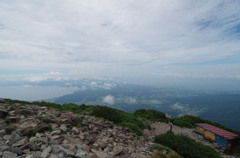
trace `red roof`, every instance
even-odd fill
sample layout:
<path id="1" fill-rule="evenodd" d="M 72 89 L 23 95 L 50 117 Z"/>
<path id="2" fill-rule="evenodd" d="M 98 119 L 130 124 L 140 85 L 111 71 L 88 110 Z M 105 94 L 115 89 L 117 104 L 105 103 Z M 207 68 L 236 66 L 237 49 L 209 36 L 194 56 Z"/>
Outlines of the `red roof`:
<path id="1" fill-rule="evenodd" d="M 228 139 L 233 139 L 240 138 L 239 135 L 238 135 L 234 133 L 232 133 L 228 131 L 221 129 L 212 125 L 205 123 L 198 123 L 195 125 L 197 125 L 205 129 L 206 130 L 207 130 L 218 135 Z"/>

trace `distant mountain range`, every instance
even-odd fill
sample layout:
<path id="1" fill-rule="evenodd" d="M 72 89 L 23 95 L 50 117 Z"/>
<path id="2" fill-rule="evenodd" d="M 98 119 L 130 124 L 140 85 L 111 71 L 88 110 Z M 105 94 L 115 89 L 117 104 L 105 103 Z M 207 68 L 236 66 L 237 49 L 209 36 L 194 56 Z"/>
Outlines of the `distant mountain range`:
<path id="1" fill-rule="evenodd" d="M 96 81 L 89 81 L 84 83 L 80 86 L 80 90 L 72 94 L 62 96 L 54 99 L 46 100 L 51 102 L 63 104 L 64 103 L 71 103 L 91 105 L 105 105 L 126 111 L 131 113 L 138 109 L 151 109 L 158 110 L 163 112 L 168 113 L 174 116 L 183 115 L 190 115 L 199 116 L 203 118 L 208 120 L 217 122 L 236 130 L 240 130 L 240 119 L 239 115 L 240 111 L 240 94 L 219 92 L 215 91 L 181 90 L 183 89 L 165 88 L 158 88 L 143 86 L 128 84 L 110 82 Z"/>

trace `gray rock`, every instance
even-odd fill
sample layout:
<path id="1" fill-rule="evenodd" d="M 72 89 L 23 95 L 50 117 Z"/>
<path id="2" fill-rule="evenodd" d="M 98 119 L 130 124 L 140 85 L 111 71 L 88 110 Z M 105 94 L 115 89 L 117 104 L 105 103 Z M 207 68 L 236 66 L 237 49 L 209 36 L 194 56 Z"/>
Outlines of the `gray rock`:
<path id="1" fill-rule="evenodd" d="M 61 124 L 60 129 L 65 132 L 67 131 L 67 126 L 65 124 Z"/>
<path id="2" fill-rule="evenodd" d="M 42 137 L 41 136 L 40 133 L 36 133 L 35 137 L 36 136 L 38 138 Z"/>
<path id="3" fill-rule="evenodd" d="M 72 130 L 72 132 L 76 133 L 74 134 L 79 134 L 79 130 L 75 127 L 73 127 Z"/>
<path id="4" fill-rule="evenodd" d="M 75 157 L 78 158 L 87 158 L 87 153 L 81 149 L 79 149 L 76 154 Z"/>
<path id="5" fill-rule="evenodd" d="M 34 132 L 34 130 L 32 126 L 29 126 L 21 130 L 22 135 L 25 136 L 29 135 L 30 133 Z"/>
<path id="6" fill-rule="evenodd" d="M 57 155 L 58 157 L 59 158 L 65 158 L 64 154 L 65 153 L 61 152 Z"/>
<path id="7" fill-rule="evenodd" d="M 51 138 L 51 139 L 49 143 L 49 144 L 53 145 L 57 145 L 62 143 L 65 138 L 63 137 L 65 136 L 60 135 L 56 135 L 52 137 Z"/>
<path id="8" fill-rule="evenodd" d="M 6 150 L 11 152 L 14 153 L 18 154 L 16 155 L 21 155 L 22 154 L 22 150 L 18 148 L 12 147 L 10 147 Z"/>
<path id="9" fill-rule="evenodd" d="M 52 149 L 52 152 L 50 153 L 54 154 L 58 154 L 60 152 L 59 145 L 51 145 Z"/>
<path id="10" fill-rule="evenodd" d="M 47 158 L 57 158 L 59 157 L 55 154 L 49 154 L 51 155 Z"/>
<path id="11" fill-rule="evenodd" d="M 75 156 L 75 154 L 72 150 L 64 148 L 65 147 L 59 146 L 60 151 L 64 152 L 66 155 L 71 157 Z"/>
<path id="12" fill-rule="evenodd" d="M 11 146 L 0 146 L 0 151 L 5 151 L 6 150 Z"/>
<path id="13" fill-rule="evenodd" d="M 15 144 L 14 143 L 22 138 L 20 133 L 16 131 L 13 131 L 11 135 L 11 138 L 9 140 L 9 145 Z"/>
<path id="14" fill-rule="evenodd" d="M 4 152 L 0 151 L 0 157 L 4 154 L 2 153 Z"/>
<path id="15" fill-rule="evenodd" d="M 0 138 L 2 138 L 6 133 L 7 132 L 3 129 L 1 130 L 0 131 Z M 1 127 L 2 127 L 2 126 L 1 125 Z"/>
<path id="16" fill-rule="evenodd" d="M 19 147 L 27 144 L 28 142 L 28 138 L 26 137 L 18 141 L 11 146 L 15 147 Z"/>
<path id="17" fill-rule="evenodd" d="M 49 145 L 46 149 L 45 148 L 41 154 L 41 157 L 43 158 L 47 158 L 52 150 L 52 149 Z"/>
<path id="18" fill-rule="evenodd" d="M 15 153 L 13 153 L 9 151 L 4 151 L 2 158 L 13 158 L 17 157 L 17 154 Z"/>
<path id="19" fill-rule="evenodd" d="M 123 147 L 121 146 L 118 146 L 114 147 L 112 152 L 114 156 L 116 156 L 119 155 L 117 156 L 121 155 L 122 151 L 123 151 Z"/>
<path id="20" fill-rule="evenodd" d="M 3 138 L 3 140 L 10 140 L 11 136 L 12 135 L 4 135 Z"/>
<path id="21" fill-rule="evenodd" d="M 48 124 L 47 124 L 43 122 L 42 122 L 34 128 L 34 131 L 37 132 L 43 132 L 49 129 L 49 128 Z"/>
<path id="22" fill-rule="evenodd" d="M 33 155 L 27 155 L 26 158 L 34 158 L 36 157 L 32 154 Z"/>
<path id="23" fill-rule="evenodd" d="M 110 156 L 110 155 L 106 153 L 101 151 L 97 151 L 93 150 L 94 153 L 96 154 L 97 158 L 112 158 L 112 156 Z"/>

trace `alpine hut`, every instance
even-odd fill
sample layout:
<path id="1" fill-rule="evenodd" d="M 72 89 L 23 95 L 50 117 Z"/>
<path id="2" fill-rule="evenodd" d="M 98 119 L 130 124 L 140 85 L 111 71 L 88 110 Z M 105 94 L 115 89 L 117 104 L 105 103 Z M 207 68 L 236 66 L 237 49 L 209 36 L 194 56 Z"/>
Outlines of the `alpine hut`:
<path id="1" fill-rule="evenodd" d="M 197 123 L 195 132 L 202 135 L 206 138 L 217 143 L 222 146 L 226 149 L 231 149 L 237 144 L 239 139 L 240 139 L 240 136 L 234 133 L 232 133 L 228 131 L 221 129 L 212 125 L 205 123 Z"/>

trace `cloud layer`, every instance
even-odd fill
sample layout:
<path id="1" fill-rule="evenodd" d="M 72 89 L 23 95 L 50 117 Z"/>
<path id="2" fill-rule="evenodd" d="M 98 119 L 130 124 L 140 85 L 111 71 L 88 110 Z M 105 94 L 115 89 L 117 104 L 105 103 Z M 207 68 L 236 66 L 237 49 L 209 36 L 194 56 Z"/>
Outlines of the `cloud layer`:
<path id="1" fill-rule="evenodd" d="M 115 99 L 112 95 L 108 95 L 103 98 L 103 102 L 109 104 L 110 105 L 114 105 L 115 101 Z"/>
<path id="2" fill-rule="evenodd" d="M 165 0 L 128 0 L 118 1 L 104 0 L 100 1 L 86 0 L 55 0 L 47 1 L 27 0 L 17 1 L 1 0 L 0 6 L 0 80 L 16 80 L 39 81 L 52 79 L 57 80 L 73 80 L 81 78 L 87 78 L 105 77 L 136 81 L 140 78 L 145 80 L 171 77 L 180 78 L 231 78 L 240 79 L 240 0 L 215 0 L 207 1 L 175 0 L 171 1 Z"/>

